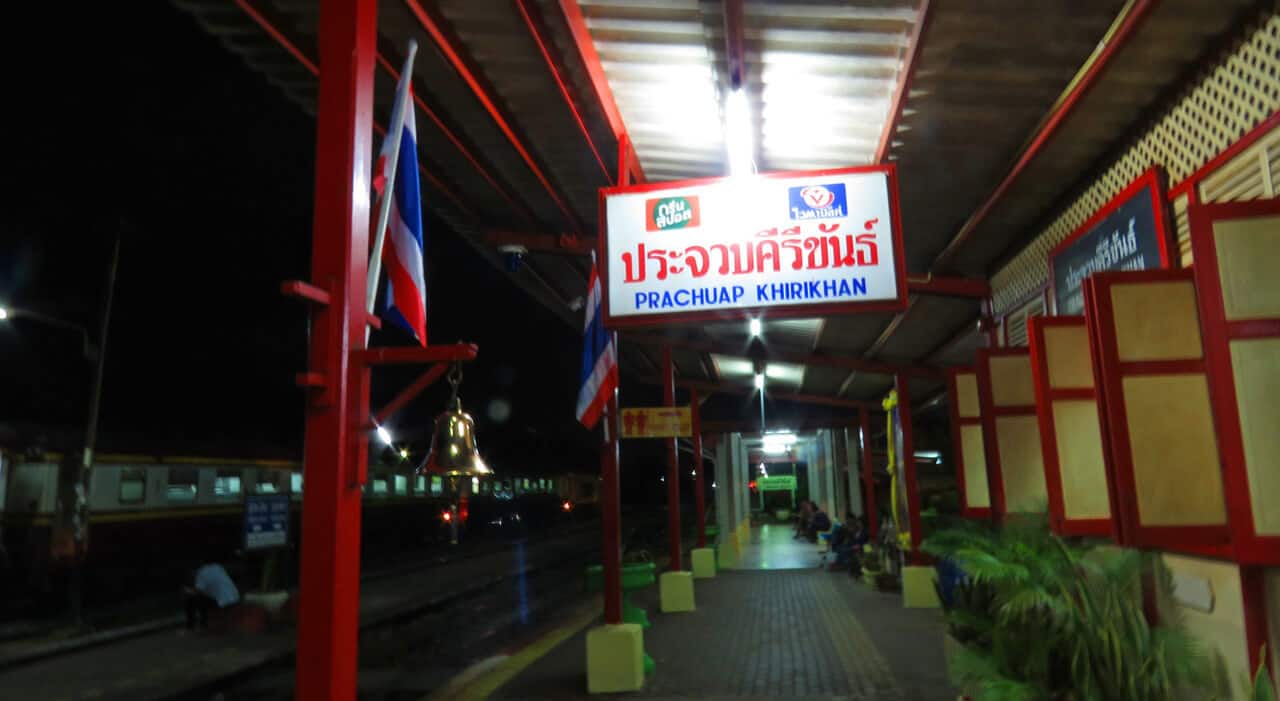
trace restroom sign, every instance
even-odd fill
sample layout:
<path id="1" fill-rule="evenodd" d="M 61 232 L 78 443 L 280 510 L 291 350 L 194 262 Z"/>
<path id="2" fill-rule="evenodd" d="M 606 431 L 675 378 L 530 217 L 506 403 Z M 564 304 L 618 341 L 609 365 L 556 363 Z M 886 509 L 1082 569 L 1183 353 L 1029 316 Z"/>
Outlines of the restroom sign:
<path id="1" fill-rule="evenodd" d="M 623 327 L 755 317 L 807 316 L 906 309 L 906 287 L 895 168 L 891 165 L 834 170 L 778 173 L 742 178 L 722 178 L 602 189 L 605 225 L 601 243 L 605 289 L 605 325 Z"/>

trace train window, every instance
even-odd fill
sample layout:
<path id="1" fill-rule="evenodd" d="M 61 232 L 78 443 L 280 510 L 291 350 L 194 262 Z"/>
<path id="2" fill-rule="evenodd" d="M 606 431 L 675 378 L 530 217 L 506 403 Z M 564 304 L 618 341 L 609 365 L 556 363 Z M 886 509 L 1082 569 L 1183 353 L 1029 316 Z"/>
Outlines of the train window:
<path id="1" fill-rule="evenodd" d="M 404 475 L 394 475 L 394 493 L 397 495 L 404 495 L 408 493 L 408 478 Z"/>
<path id="2" fill-rule="evenodd" d="M 371 480 L 371 493 L 375 495 L 386 495 L 388 490 L 387 480 L 384 478 L 375 478 Z"/>
<path id="3" fill-rule="evenodd" d="M 418 475 L 415 479 L 414 491 L 416 495 L 424 496 L 426 492 L 426 476 Z"/>
<path id="4" fill-rule="evenodd" d="M 143 502 L 145 498 L 146 472 L 144 468 L 126 467 L 120 469 L 119 490 L 119 504 L 134 504 Z"/>
<path id="5" fill-rule="evenodd" d="M 234 470 L 218 470 L 215 475 L 214 484 L 214 495 L 216 499 L 229 500 L 239 498 L 241 491 L 241 478 L 239 472 Z"/>
<path id="6" fill-rule="evenodd" d="M 512 484 L 511 480 L 504 480 L 495 485 L 495 494 L 498 498 L 505 499 L 509 499 L 513 498 Z"/>
<path id="7" fill-rule="evenodd" d="M 478 494 L 480 489 L 480 481 L 478 477 L 471 477 L 471 494 Z"/>
<path id="8" fill-rule="evenodd" d="M 298 494 L 302 493 L 303 487 L 303 474 L 295 472 L 290 474 L 290 488 L 292 493 Z"/>
<path id="9" fill-rule="evenodd" d="M 168 471 L 168 482 L 166 492 L 167 500 L 172 503 L 190 503 L 195 501 L 198 493 L 198 470 L 194 468 L 183 468 L 171 467 Z"/>
<path id="10" fill-rule="evenodd" d="M 486 496 L 491 494 L 492 490 L 492 481 L 489 479 L 484 479 L 481 483 L 481 489 L 480 493 Z"/>
<path id="11" fill-rule="evenodd" d="M 259 470 L 257 474 L 254 489 L 254 493 L 259 494 L 273 494 L 279 492 L 276 475 L 273 471 L 267 470 Z"/>
<path id="12" fill-rule="evenodd" d="M 433 475 L 431 478 L 431 492 L 432 496 L 440 496 L 443 490 L 442 479 L 439 475 Z"/>

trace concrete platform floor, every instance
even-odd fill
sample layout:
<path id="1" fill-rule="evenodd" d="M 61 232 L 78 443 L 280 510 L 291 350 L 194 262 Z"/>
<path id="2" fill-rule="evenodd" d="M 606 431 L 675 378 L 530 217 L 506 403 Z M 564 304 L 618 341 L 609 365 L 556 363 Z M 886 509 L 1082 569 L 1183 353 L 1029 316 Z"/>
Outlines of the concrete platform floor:
<path id="1" fill-rule="evenodd" d="M 947 681 L 942 647 L 944 624 L 938 610 L 903 610 L 899 594 L 875 592 L 846 574 L 821 571 L 816 566 L 803 571 L 725 571 L 715 578 L 697 582 L 697 611 L 690 613 L 662 615 L 647 595 L 636 602 L 649 608 L 653 626 L 645 632 L 645 648 L 658 665 L 642 691 L 617 695 L 626 698 L 649 699 L 681 698 L 724 699 L 764 698 L 947 701 L 957 698 Z M 515 699 L 590 698 L 585 689 L 585 632 L 578 632 L 523 669 L 489 698 Z M 764 542 L 776 537 L 771 530 Z"/>
<path id="2" fill-rule="evenodd" d="M 786 524 L 765 524 L 751 530 L 751 541 L 743 550 L 734 569 L 743 570 L 776 570 L 817 568 L 820 562 L 819 546 L 804 539 L 794 540 L 794 527 Z"/>

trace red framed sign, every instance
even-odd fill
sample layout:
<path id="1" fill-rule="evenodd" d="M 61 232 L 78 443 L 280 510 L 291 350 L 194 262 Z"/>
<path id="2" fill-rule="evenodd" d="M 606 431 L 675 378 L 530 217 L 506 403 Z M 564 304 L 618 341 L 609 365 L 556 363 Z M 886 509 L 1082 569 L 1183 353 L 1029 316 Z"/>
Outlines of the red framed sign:
<path id="1" fill-rule="evenodd" d="M 1070 235 L 1051 250 L 1048 257 L 1049 271 L 1049 288 L 1055 314 L 1064 315 L 1084 314 L 1083 282 L 1090 274 L 1110 270 L 1138 270 L 1170 267 L 1171 253 L 1177 251 L 1174 233 L 1170 226 L 1165 193 L 1165 177 L 1159 165 L 1146 171 L 1104 205 Z"/>
<path id="2" fill-rule="evenodd" d="M 1218 441 L 1223 458 L 1223 469 L 1236 561 L 1249 564 L 1280 565 L 1280 509 L 1274 504 L 1280 490 L 1280 390 L 1280 276 L 1275 275 L 1280 262 L 1280 199 L 1214 204 L 1193 204 L 1189 210 L 1195 277 Z"/>
<path id="3" fill-rule="evenodd" d="M 1029 347 L 1035 386 L 1037 415 L 1042 447 L 1051 526 L 1059 534 L 1077 536 L 1106 536 L 1114 534 L 1108 474 L 1087 327 L 1083 316 L 1032 317 L 1028 324 Z"/>
<path id="4" fill-rule="evenodd" d="M 952 430 L 953 458 L 960 497 L 962 517 L 978 519 L 990 518 L 991 513 L 991 492 L 988 479 L 988 471 L 983 434 L 983 425 L 976 369 L 972 367 L 959 367 L 947 369 L 948 394 Z"/>
<path id="5" fill-rule="evenodd" d="M 601 189 L 601 249 L 605 325 L 616 328 L 748 318 L 810 316 L 863 311 L 898 311 L 906 309 L 907 293 L 895 167 L 891 164 L 820 171 L 771 173 L 749 178 L 728 177 Z"/>
<path id="6" fill-rule="evenodd" d="M 1006 347 L 997 349 L 985 348 L 977 350 L 977 382 L 982 415 L 984 443 L 993 514 L 999 520 L 1009 513 L 1029 513 L 1042 509 L 1047 498 L 1047 491 L 1029 350 L 1024 347 Z"/>
<path id="7" fill-rule="evenodd" d="M 1191 269 L 1095 273 L 1085 283 L 1091 290 L 1091 341 L 1097 344 L 1095 372 L 1104 403 L 1114 493 L 1113 512 L 1119 515 L 1122 544 L 1227 558 L 1230 553 L 1230 537 L 1219 449 L 1209 397 L 1209 382 Z"/>

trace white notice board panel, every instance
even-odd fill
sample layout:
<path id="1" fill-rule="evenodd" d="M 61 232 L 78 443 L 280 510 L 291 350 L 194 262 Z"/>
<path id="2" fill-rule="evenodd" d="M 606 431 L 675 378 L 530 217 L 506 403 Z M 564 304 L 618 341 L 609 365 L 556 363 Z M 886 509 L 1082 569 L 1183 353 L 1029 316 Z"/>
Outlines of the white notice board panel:
<path id="1" fill-rule="evenodd" d="M 863 311 L 893 311 L 906 309 L 906 290 L 895 166 L 889 165 L 821 171 L 780 173 L 602 189 L 603 221 L 602 251 L 607 326 L 629 327 L 753 317 L 810 316 Z"/>

